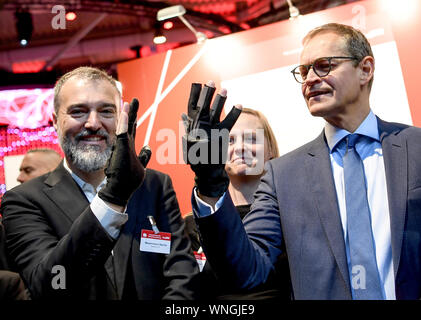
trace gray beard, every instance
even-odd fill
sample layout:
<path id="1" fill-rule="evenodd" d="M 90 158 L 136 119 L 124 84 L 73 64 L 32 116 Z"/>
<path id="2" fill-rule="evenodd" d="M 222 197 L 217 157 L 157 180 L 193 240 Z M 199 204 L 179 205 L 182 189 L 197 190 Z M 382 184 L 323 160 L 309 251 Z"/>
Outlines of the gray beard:
<path id="1" fill-rule="evenodd" d="M 107 148 L 103 151 L 101 151 L 101 147 L 96 145 L 77 145 L 80 138 L 86 131 L 84 130 L 75 137 L 73 142 L 69 137 L 65 136 L 59 136 L 61 146 L 66 157 L 76 168 L 84 172 L 88 172 L 88 173 L 100 170 L 105 168 L 107 162 L 111 155 L 112 151 L 112 147 L 115 139 L 111 142 L 108 133 L 104 130 L 99 130 L 101 131 L 96 133 L 106 136 L 106 142 Z"/>

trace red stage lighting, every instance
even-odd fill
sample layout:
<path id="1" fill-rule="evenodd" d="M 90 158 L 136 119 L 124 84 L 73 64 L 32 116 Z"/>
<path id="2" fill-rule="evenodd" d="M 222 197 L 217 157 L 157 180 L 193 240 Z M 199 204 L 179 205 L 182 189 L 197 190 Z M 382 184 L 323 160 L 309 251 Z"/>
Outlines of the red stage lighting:
<path id="1" fill-rule="evenodd" d="M 167 30 L 168 30 L 172 29 L 174 25 L 172 21 L 167 21 L 163 24 L 163 28 Z"/>
<path id="2" fill-rule="evenodd" d="M 13 73 L 35 73 L 40 72 L 46 63 L 46 61 L 40 60 L 29 60 L 31 61 L 26 61 L 16 62 L 12 63 L 12 69 Z"/>
<path id="3" fill-rule="evenodd" d="M 68 21 L 72 21 L 76 19 L 77 17 L 76 13 L 74 12 L 69 12 L 67 13 L 66 14 L 66 20 Z"/>

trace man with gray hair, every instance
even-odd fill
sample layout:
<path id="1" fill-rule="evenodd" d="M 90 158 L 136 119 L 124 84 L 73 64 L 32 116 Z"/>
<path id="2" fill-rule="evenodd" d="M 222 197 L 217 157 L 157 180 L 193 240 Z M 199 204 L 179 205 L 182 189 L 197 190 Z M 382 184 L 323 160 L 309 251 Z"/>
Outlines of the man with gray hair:
<path id="1" fill-rule="evenodd" d="M 18 182 L 23 183 L 29 180 L 42 175 L 53 170 L 58 166 L 62 159 L 59 153 L 52 149 L 44 148 L 39 148 L 37 149 L 32 149 L 28 150 L 23 159 L 19 169 L 19 175 L 17 179 Z"/>
<path id="2" fill-rule="evenodd" d="M 184 232 L 184 225 L 170 177 L 165 174 L 145 168 L 151 154 L 148 147 L 143 147 L 138 158 L 135 152 L 134 140 L 136 129 L 138 103 L 137 98 L 121 107 L 121 95 L 113 78 L 97 68 L 80 67 L 64 75 L 55 86 L 54 110 L 53 121 L 66 159 L 53 172 L 25 183 L 9 191 L 3 196 L 1 209 L 6 235 L 7 250 L 18 268 L 33 298 L 110 299 L 193 299 L 195 295 L 194 280 L 199 271 L 190 249 L 190 243 Z"/>
<path id="3" fill-rule="evenodd" d="M 224 176 L 210 171 L 208 164 L 192 165 L 197 183 L 192 200 L 193 209 L 198 223 L 205 254 L 213 269 L 220 278 L 238 287 L 248 289 L 269 282 L 276 273 L 276 262 L 281 253 L 286 252 L 289 263 L 293 298 L 298 299 L 344 299 L 367 300 L 421 299 L 421 170 L 421 128 L 383 121 L 374 114 L 370 106 L 370 95 L 375 63 L 369 42 L 361 32 L 347 25 L 329 23 L 314 29 L 304 38 L 299 65 L 292 70 L 291 81 L 297 81 L 311 116 L 325 118 L 325 128 L 317 138 L 303 146 L 279 158 L 268 161 L 250 212 L 242 222 L 235 211 Z M 210 90 L 209 86 L 196 93 L 192 90 L 188 110 L 195 111 L 189 119 L 190 128 L 216 128 L 215 122 L 209 120 L 209 106 L 212 95 L 202 94 Z M 191 147 L 208 140 L 191 140 Z"/>

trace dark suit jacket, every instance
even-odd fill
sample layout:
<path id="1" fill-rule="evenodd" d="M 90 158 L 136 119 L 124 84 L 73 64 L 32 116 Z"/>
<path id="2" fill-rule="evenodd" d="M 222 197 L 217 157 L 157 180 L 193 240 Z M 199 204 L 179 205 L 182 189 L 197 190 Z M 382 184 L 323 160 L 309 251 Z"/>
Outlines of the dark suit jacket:
<path id="1" fill-rule="evenodd" d="M 8 261 L 6 254 L 5 243 L 6 239 L 5 238 L 5 234 L 1 216 L 0 217 L 0 270 L 10 270 L 10 269 Z"/>
<path id="2" fill-rule="evenodd" d="M 203 299 L 210 300 L 263 300 L 268 301 L 291 300 L 291 288 L 287 257 L 283 252 L 279 257 L 275 266 L 274 277 L 270 279 L 265 283 L 252 289 L 240 289 L 236 288 L 224 281 L 220 281 L 209 263 L 206 262 L 199 278 Z M 195 252 L 201 247 L 200 240 L 200 235 L 195 222 L 193 214 L 189 213 L 184 218 L 186 225 L 186 230 L 192 244 L 192 248 Z M 240 205 L 235 207 L 242 220 L 250 210 L 250 205 Z"/>
<path id="3" fill-rule="evenodd" d="M 28 294 L 26 290 L 23 282 L 19 274 L 11 271 L 9 266 L 8 259 L 6 255 L 5 244 L 5 237 L 4 228 L 0 218 L 0 300 L 28 300 L 29 298 Z"/>
<path id="4" fill-rule="evenodd" d="M 236 285 L 242 287 L 252 287 L 264 281 L 274 270 L 274 263 L 281 252 L 281 242 L 284 240 L 289 263 L 293 292 L 296 299 L 351 299 L 351 294 L 344 239 L 328 149 L 323 132 L 317 139 L 280 158 L 270 161 L 266 167 L 266 172 L 256 193 L 250 214 L 244 219 L 244 229 L 238 215 L 230 213 L 235 211 L 228 193 L 220 209 L 210 216 L 197 219 L 202 237 L 204 250 L 214 270 L 228 281 L 235 279 Z M 391 240 L 396 293 L 397 299 L 417 299 L 421 297 L 421 129 L 404 125 L 385 122 L 379 119 L 379 130 L 382 146 L 385 166 L 391 226 Z M 198 210 L 193 200 L 194 211 Z"/>
<path id="5" fill-rule="evenodd" d="M 58 168 L 51 173 L 27 182 L 9 191 L 3 196 L 1 209 L 7 238 L 7 247 L 10 255 L 15 261 L 31 293 L 33 298 L 46 298 L 63 297 L 81 299 L 110 299 L 133 298 L 150 300 L 161 299 L 193 299 L 195 295 L 194 279 L 198 272 L 198 267 L 190 249 L 190 243 L 184 232 L 184 223 L 181 217 L 177 200 L 169 176 L 147 168 L 144 184 L 133 195 L 129 202 L 127 210 L 129 219 L 122 229 L 117 241 L 113 240 L 103 228 L 90 209 L 89 203 L 77 184 L 61 164 Z M 154 215 L 159 231 L 171 233 L 171 250 L 169 255 L 139 251 L 141 229 L 152 230 L 147 215 Z M 52 273 L 52 268 L 56 265 L 65 266 L 66 282 L 66 289 L 53 289 L 52 280 L 59 273 Z M 114 256 L 110 257 L 113 249 Z"/>

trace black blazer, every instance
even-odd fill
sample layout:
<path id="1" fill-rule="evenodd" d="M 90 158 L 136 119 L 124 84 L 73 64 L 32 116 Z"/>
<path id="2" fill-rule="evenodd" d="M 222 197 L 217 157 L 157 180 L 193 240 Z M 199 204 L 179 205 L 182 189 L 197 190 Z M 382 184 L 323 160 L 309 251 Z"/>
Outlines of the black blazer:
<path id="1" fill-rule="evenodd" d="M 5 234 L 1 216 L 0 217 L 0 270 L 7 270 L 11 269 L 9 267 L 8 260 L 6 255 L 5 242 Z"/>
<path id="2" fill-rule="evenodd" d="M 10 271 L 5 249 L 5 237 L 4 228 L 0 217 L 0 301 L 5 300 L 25 300 L 29 299 L 28 294 L 24 286 L 24 284 L 21 278 L 17 273 Z"/>
<path id="3" fill-rule="evenodd" d="M 117 241 L 113 240 L 103 228 L 92 212 L 85 196 L 77 184 L 62 164 L 52 172 L 27 182 L 7 192 L 3 197 L 1 207 L 6 234 L 7 247 L 31 293 L 33 298 L 48 298 L 63 297 L 79 299 L 114 299 L 129 298 L 152 300 L 161 299 L 194 299 L 196 294 L 195 279 L 199 271 L 195 260 L 191 252 L 190 243 L 184 232 L 184 224 L 170 177 L 154 170 L 147 169 L 144 183 L 133 195 L 128 204 L 127 211 L 129 218 L 123 227 Z M 147 215 L 153 215 L 160 231 L 171 233 L 171 252 L 167 255 L 140 251 L 140 229 L 152 230 Z M 66 289 L 53 289 L 52 279 L 59 274 L 51 271 L 55 265 L 65 266 Z"/>

